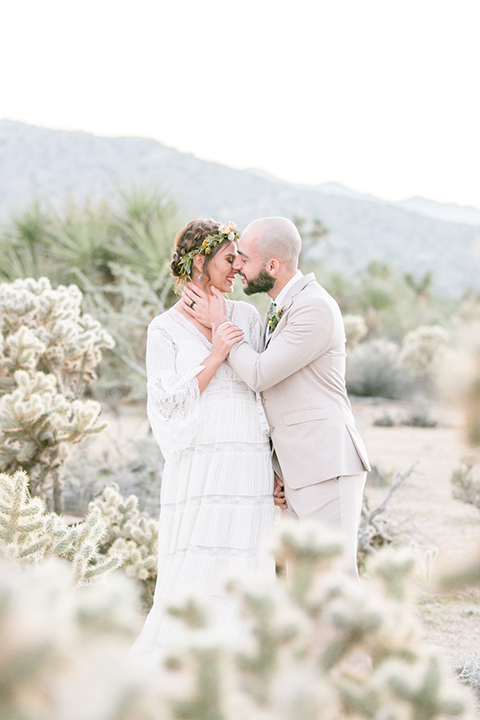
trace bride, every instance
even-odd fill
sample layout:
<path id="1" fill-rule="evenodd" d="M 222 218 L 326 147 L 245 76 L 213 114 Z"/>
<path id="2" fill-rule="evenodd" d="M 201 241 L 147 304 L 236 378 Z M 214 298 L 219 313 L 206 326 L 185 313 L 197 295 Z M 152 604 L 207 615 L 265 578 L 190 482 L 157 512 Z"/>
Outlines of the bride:
<path id="1" fill-rule="evenodd" d="M 161 491 L 158 548 L 158 574 L 153 606 L 133 650 L 160 656 L 163 649 L 178 641 L 182 630 L 180 622 L 168 614 L 167 609 L 172 602 L 188 594 L 208 596 L 215 624 L 223 629 L 235 621 L 233 604 L 223 589 L 223 577 L 238 570 L 274 578 L 274 559 L 265 549 L 274 519 L 273 480 L 266 421 L 260 401 L 225 361 L 231 347 L 244 336 L 255 349 L 260 349 L 261 321 L 255 308 L 242 301 L 226 301 L 229 322 L 208 330 L 185 313 L 180 303 L 155 318 L 149 325 L 147 343 L 147 413 L 155 437 L 165 459 Z M 238 234 L 234 223 L 223 225 L 213 220 L 190 221 L 176 236 L 171 270 L 179 286 L 189 280 L 213 296 L 212 287 L 231 293 L 235 274 L 232 267 L 237 251 Z"/>

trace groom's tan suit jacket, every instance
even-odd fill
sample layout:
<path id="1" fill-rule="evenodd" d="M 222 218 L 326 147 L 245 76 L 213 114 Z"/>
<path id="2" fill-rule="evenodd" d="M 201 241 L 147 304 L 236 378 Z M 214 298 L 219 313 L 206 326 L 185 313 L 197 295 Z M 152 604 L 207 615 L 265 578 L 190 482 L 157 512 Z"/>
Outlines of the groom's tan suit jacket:
<path id="1" fill-rule="evenodd" d="M 335 300 L 317 283 L 312 273 L 299 279 L 288 291 L 283 304 L 284 312 L 277 326 L 267 339 L 264 351 L 260 353 L 254 351 L 246 341 L 233 346 L 229 356 L 229 363 L 248 386 L 261 393 L 275 451 L 284 483 L 291 488 L 300 488 L 343 475 L 354 475 L 370 469 L 365 447 L 357 430 L 345 386 L 345 332 L 340 310 Z"/>

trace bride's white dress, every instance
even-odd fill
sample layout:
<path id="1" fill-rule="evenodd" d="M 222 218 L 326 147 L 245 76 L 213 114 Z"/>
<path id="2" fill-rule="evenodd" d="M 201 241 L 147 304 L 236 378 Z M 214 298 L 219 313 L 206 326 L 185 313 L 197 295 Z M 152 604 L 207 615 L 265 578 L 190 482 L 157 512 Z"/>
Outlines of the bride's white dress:
<path id="1" fill-rule="evenodd" d="M 244 383 L 226 361 L 221 365 L 204 392 L 200 395 L 196 376 L 202 368 L 202 363 L 211 351 L 211 344 L 195 326 L 173 308 L 154 319 L 149 326 L 147 346 L 148 415 L 151 426 L 165 459 L 161 491 L 158 573 L 154 602 L 143 629 L 134 646 L 133 651 L 159 654 L 178 640 L 182 625 L 165 611 L 176 599 L 192 593 L 209 597 L 215 625 L 225 627 L 234 621 L 234 606 L 222 587 L 225 576 L 241 570 L 273 579 L 275 571 L 273 556 L 265 549 L 274 521 L 273 480 L 267 424 L 260 399 Z M 258 350 L 261 336 L 261 323 L 257 311 L 247 303 L 227 301 L 227 312 L 231 321 L 243 329 L 247 340 Z"/>

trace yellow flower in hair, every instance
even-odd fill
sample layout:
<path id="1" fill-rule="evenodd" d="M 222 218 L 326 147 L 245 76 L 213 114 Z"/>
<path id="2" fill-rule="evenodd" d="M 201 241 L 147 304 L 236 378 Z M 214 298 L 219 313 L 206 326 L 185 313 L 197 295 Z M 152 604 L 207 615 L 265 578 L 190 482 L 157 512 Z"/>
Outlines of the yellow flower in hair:
<path id="1" fill-rule="evenodd" d="M 218 229 L 218 232 L 210 235 L 205 238 L 200 246 L 193 249 L 182 258 L 180 262 L 182 267 L 181 273 L 183 280 L 188 280 L 192 278 L 193 259 L 197 254 L 210 255 L 213 249 L 219 244 L 227 240 L 231 241 L 239 239 L 239 233 L 236 229 L 236 224 L 231 221 L 227 225 L 221 224 Z"/>

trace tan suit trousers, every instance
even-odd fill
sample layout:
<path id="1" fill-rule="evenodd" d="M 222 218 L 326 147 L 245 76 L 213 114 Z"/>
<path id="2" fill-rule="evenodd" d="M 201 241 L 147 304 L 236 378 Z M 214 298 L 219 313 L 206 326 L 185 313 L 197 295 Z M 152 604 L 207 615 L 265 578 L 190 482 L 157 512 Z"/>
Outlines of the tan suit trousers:
<path id="1" fill-rule="evenodd" d="M 363 472 L 358 474 L 342 476 L 297 489 L 292 489 L 285 485 L 285 496 L 288 508 L 283 512 L 297 519 L 315 519 L 339 530 L 343 533 L 345 544 L 345 570 L 350 576 L 358 577 L 357 556 L 357 535 L 361 514 L 363 493 L 365 485 L 367 473 Z"/>

